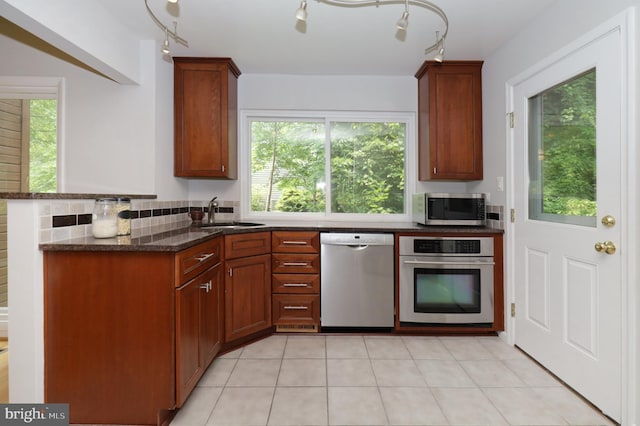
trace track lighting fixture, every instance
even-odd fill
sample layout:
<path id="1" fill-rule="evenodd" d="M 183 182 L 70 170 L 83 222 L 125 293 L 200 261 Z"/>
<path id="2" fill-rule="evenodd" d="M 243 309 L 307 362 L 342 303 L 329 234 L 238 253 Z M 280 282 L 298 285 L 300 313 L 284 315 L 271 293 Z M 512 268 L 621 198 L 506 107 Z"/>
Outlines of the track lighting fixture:
<path id="1" fill-rule="evenodd" d="M 163 55 L 168 55 L 172 52 L 170 52 L 170 48 L 168 36 L 168 31 L 169 30 L 165 29 L 165 37 L 161 51 Z"/>
<path id="2" fill-rule="evenodd" d="M 444 37 L 440 38 L 438 33 L 440 32 L 436 31 L 436 41 L 435 50 L 437 50 L 437 52 L 433 59 L 434 61 L 439 62 L 443 62 L 444 58 Z M 427 52 L 424 53 L 427 54 Z"/>
<path id="3" fill-rule="evenodd" d="M 299 21 L 306 21 L 307 17 L 307 13 L 306 8 L 307 8 L 307 4 L 306 0 L 302 0 L 299 7 L 296 12 L 296 19 Z"/>
<path id="4" fill-rule="evenodd" d="M 397 29 L 402 31 L 406 31 L 408 24 L 408 19 L 409 15 L 408 8 L 408 0 L 405 0 L 405 9 L 400 19 L 397 21 L 396 26 Z"/>
<path id="5" fill-rule="evenodd" d="M 436 31 L 436 42 L 425 49 L 425 55 L 437 50 L 434 60 L 442 62 L 444 55 L 444 40 L 448 32 L 448 18 L 441 8 L 427 0 L 404 0 L 404 11 L 399 19 L 396 23 L 396 28 L 401 31 L 407 31 L 409 13 L 408 8 L 409 4 L 426 9 L 434 13 L 440 17 L 444 24 L 444 30 L 440 38 L 440 31 Z M 322 3 L 333 6 L 352 8 L 372 6 L 378 7 L 382 5 L 394 5 L 401 2 L 397 0 L 316 0 L 318 3 Z M 296 12 L 296 19 L 300 21 L 307 21 L 307 0 L 302 0 L 299 7 Z"/>
<path id="6" fill-rule="evenodd" d="M 177 21 L 174 21 L 174 30 L 172 31 L 158 19 L 152 11 L 149 6 L 149 0 L 144 0 L 146 8 L 148 12 L 152 19 L 161 30 L 165 32 L 165 37 L 162 46 L 161 51 L 163 55 L 168 55 L 171 53 L 170 49 L 169 38 L 172 38 L 176 42 L 185 46 L 188 47 L 188 42 L 177 34 Z M 178 0 L 167 0 L 168 3 L 178 3 Z"/>

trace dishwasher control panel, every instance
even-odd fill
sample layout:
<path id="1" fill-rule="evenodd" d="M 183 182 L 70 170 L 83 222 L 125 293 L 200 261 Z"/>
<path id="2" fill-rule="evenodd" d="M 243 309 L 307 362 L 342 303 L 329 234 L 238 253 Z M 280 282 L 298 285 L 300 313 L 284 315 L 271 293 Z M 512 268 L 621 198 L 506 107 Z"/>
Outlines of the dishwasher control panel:
<path id="1" fill-rule="evenodd" d="M 394 245 L 394 234 L 381 234 L 359 233 L 321 233 L 320 237 L 321 241 L 321 244 L 346 245 Z"/>

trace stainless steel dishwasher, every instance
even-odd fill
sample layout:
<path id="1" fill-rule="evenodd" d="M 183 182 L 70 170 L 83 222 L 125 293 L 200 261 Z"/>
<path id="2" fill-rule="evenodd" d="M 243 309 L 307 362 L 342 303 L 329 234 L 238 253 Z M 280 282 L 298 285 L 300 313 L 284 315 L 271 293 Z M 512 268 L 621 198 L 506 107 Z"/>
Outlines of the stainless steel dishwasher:
<path id="1" fill-rule="evenodd" d="M 394 239 L 393 234 L 327 233 L 320 233 L 321 249 L 321 327 L 394 327 Z"/>

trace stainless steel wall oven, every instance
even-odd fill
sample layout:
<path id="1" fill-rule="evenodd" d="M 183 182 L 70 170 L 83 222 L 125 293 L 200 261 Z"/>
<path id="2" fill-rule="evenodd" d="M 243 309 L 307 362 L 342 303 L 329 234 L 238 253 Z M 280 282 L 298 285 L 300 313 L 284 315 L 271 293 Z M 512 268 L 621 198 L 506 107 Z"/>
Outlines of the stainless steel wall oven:
<path id="1" fill-rule="evenodd" d="M 492 237 L 434 237 L 400 236 L 399 241 L 399 321 L 404 325 L 465 324 L 490 325 L 494 320 L 494 302 L 493 298 L 494 274 L 494 250 Z"/>

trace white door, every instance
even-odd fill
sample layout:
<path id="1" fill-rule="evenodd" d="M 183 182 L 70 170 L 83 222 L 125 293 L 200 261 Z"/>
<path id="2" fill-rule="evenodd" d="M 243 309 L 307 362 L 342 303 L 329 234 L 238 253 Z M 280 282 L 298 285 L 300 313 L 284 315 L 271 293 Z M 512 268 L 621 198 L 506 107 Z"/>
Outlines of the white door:
<path id="1" fill-rule="evenodd" d="M 564 56 L 514 86 L 512 93 L 514 113 L 513 160 L 515 223 L 514 227 L 515 283 L 515 343 L 613 419 L 621 421 L 621 276 L 620 237 L 625 228 L 621 214 L 621 79 L 622 71 L 620 33 L 612 30 Z"/>

